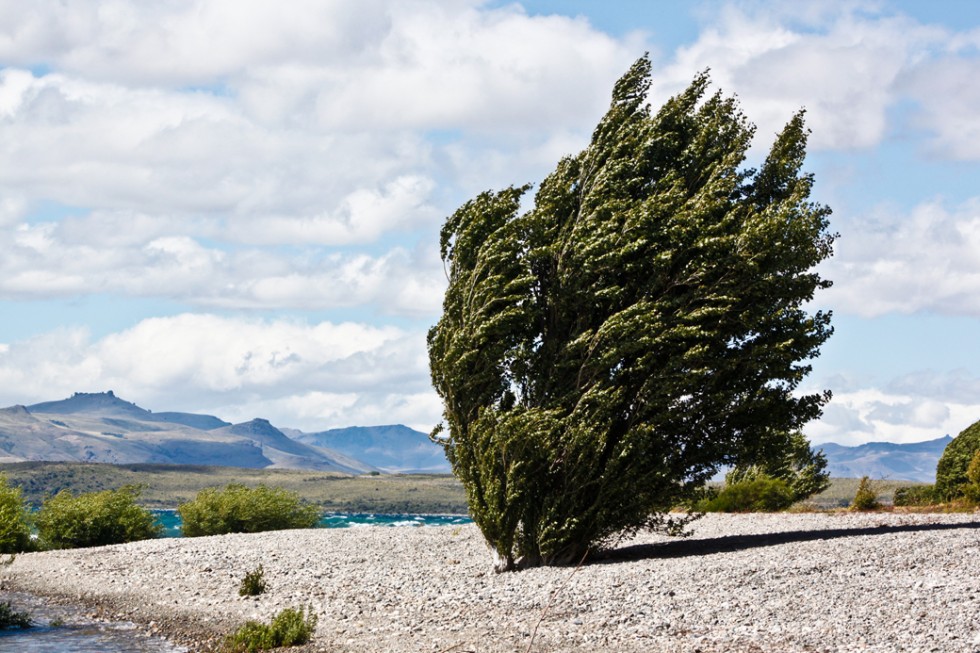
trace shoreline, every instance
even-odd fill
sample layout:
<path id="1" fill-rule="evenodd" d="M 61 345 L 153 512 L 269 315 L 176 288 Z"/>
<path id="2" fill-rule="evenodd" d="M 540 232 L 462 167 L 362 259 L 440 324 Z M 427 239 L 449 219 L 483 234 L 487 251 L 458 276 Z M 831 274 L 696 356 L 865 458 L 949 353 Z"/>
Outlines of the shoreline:
<path id="1" fill-rule="evenodd" d="M 320 618 L 314 641 L 293 651 L 398 652 L 469 650 L 490 653 L 528 650 L 539 652 L 639 651 L 879 651 L 927 649 L 972 652 L 980 648 L 980 596 L 976 584 L 975 561 L 980 554 L 980 514 L 840 513 L 709 515 L 693 524 L 694 536 L 679 540 L 645 533 L 621 544 L 614 552 L 580 568 L 539 568 L 494 575 L 487 549 L 475 526 L 327 529 L 147 541 L 107 547 L 22 554 L 0 570 L 3 588 L 84 607 L 100 619 L 136 623 L 140 631 L 164 638 L 191 651 L 216 651 L 226 635 L 249 618 L 266 622 L 282 608 L 310 607 Z M 242 598 L 236 594 L 243 575 L 262 563 L 269 590 L 256 598 Z"/>

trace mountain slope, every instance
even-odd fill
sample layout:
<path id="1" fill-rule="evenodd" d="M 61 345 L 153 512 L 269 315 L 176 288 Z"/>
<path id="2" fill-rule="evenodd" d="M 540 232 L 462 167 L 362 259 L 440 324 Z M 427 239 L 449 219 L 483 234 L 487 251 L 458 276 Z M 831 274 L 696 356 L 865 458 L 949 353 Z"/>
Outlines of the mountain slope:
<path id="1" fill-rule="evenodd" d="M 325 447 L 360 460 L 386 472 L 397 473 L 450 473 L 451 469 L 442 447 L 434 443 L 423 433 L 402 425 L 387 425 L 383 426 L 338 428 L 315 433 L 305 433 L 298 431 L 288 431 L 289 435 L 300 442 L 312 445 Z"/>
<path id="2" fill-rule="evenodd" d="M 945 446 L 953 439 L 948 435 L 941 438 L 922 442 L 902 444 L 886 442 L 875 442 L 854 446 L 845 446 L 834 443 L 818 445 L 814 449 L 822 449 L 828 460 L 828 470 L 832 477 L 847 478 L 856 478 L 867 476 L 877 479 L 906 480 L 925 482 L 934 482 L 936 466 Z"/>
<path id="3" fill-rule="evenodd" d="M 254 468 L 288 468 L 363 473 L 374 468 L 346 456 L 293 441 L 265 420 L 256 420 L 235 426 L 211 416 L 185 413 L 153 413 L 109 393 L 78 393 L 65 400 L 0 409 L 0 462 L 15 462 L 32 460 L 98 462 L 119 464 L 150 463 L 212 465 Z"/>

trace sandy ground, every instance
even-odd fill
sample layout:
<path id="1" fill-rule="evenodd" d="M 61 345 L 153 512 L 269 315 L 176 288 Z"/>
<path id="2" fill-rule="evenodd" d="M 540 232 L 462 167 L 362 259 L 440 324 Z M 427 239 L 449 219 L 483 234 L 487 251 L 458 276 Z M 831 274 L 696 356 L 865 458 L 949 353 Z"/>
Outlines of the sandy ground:
<path id="1" fill-rule="evenodd" d="M 216 650 L 225 635 L 247 619 L 266 620 L 285 607 L 308 607 L 320 617 L 314 642 L 297 651 L 380 652 L 588 652 L 890 651 L 980 652 L 980 513 L 947 515 L 818 513 L 766 515 L 710 515 L 693 525 L 694 536 L 681 540 L 646 534 L 622 543 L 605 558 L 577 568 L 547 568 L 495 575 L 488 552 L 475 526 L 327 529 L 150 541 L 90 549 L 23 554 L 1 569 L 2 587 L 80 604 L 103 618 L 130 621 L 196 651 Z M 268 583 L 267 592 L 253 599 L 238 596 L 240 580 L 261 563 Z"/>

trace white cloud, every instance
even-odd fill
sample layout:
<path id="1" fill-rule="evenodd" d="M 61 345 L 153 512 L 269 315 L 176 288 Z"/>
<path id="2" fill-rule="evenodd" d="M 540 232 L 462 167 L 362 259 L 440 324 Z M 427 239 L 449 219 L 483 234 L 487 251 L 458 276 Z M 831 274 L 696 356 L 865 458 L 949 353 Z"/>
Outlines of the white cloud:
<path id="1" fill-rule="evenodd" d="M 806 426 L 804 430 L 814 444 L 829 442 L 851 445 L 872 441 L 884 441 L 905 443 L 929 440 L 948 435 L 954 436 L 980 418 L 980 378 L 964 370 L 952 370 L 947 372 L 921 371 L 901 376 L 877 388 L 841 378 L 831 381 L 830 386 L 834 393 L 833 399 L 825 408 L 823 418 Z"/>
<path id="2" fill-rule="evenodd" d="M 837 242 L 835 256 L 824 265 L 826 276 L 836 284 L 821 300 L 829 302 L 838 310 L 866 317 L 871 317 L 894 312 L 907 314 L 922 311 L 944 314 L 980 316 L 980 201 L 972 200 L 951 209 L 938 201 L 919 205 L 907 213 L 894 206 L 882 206 L 871 215 L 853 217 L 838 225 L 842 236 Z"/>
<path id="3" fill-rule="evenodd" d="M 430 429 L 439 419 L 439 402 L 429 384 L 423 334 L 353 323 L 307 323 L 284 320 L 259 320 L 211 315 L 184 314 L 165 318 L 148 318 L 125 330 L 94 341 L 84 329 L 57 330 L 0 348 L 0 396 L 6 405 L 17 403 L 27 404 L 70 396 L 73 392 L 113 389 L 118 395 L 150 409 L 216 413 L 221 418 L 240 421 L 263 416 L 277 425 L 313 430 L 353 424 L 405 423 Z"/>

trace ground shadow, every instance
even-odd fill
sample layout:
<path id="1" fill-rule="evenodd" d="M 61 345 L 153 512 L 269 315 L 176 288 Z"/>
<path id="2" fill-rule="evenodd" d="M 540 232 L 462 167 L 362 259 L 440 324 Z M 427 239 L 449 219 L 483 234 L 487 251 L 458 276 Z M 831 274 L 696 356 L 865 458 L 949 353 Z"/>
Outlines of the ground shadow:
<path id="1" fill-rule="evenodd" d="M 589 562 L 596 564 L 613 563 L 646 559 L 675 558 L 741 551 L 756 548 L 794 543 L 854 537 L 919 532 L 971 529 L 980 529 L 980 520 L 961 523 L 883 525 L 867 527 L 843 528 L 726 536 L 701 539 L 678 539 L 666 542 L 631 545 L 597 553 Z"/>

